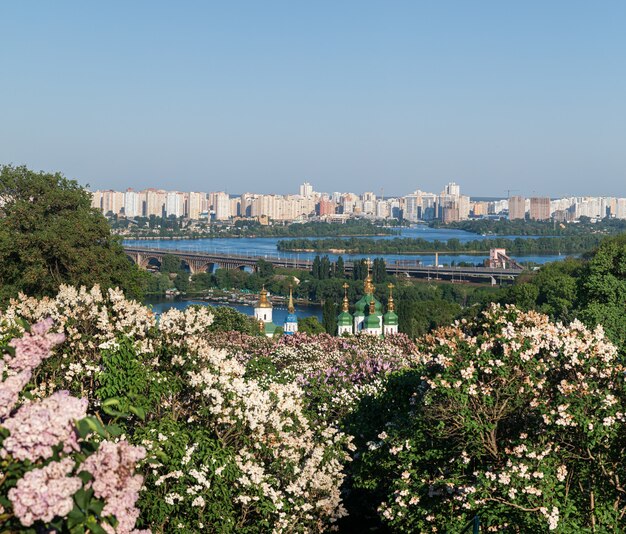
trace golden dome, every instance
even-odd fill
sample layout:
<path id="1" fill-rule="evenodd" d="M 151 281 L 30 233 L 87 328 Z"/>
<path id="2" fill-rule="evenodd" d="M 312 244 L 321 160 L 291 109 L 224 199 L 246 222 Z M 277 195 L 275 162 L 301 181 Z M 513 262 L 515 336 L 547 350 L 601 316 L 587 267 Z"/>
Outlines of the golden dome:
<path id="1" fill-rule="evenodd" d="M 259 308 L 272 308 L 272 306 L 267 297 L 267 290 L 263 287 L 260 293 L 260 298 L 258 302 L 256 307 Z"/>

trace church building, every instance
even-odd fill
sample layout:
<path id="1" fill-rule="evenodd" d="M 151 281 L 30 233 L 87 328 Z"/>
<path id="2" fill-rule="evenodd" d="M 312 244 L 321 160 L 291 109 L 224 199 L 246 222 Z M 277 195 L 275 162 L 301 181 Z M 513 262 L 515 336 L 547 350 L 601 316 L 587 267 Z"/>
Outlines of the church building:
<path id="1" fill-rule="evenodd" d="M 393 284 L 388 284 L 389 294 L 387 312 L 383 314 L 383 307 L 381 303 L 374 295 L 375 288 L 370 273 L 364 283 L 364 295 L 355 305 L 354 316 L 349 313 L 349 302 L 347 294 L 348 284 L 344 283 L 344 296 L 342 310 L 337 319 L 338 323 L 338 335 L 364 333 L 379 336 L 398 334 L 398 317 L 395 311 L 395 304 L 393 298 Z"/>
<path id="2" fill-rule="evenodd" d="M 267 297 L 267 291 L 264 286 L 260 293 L 260 297 L 254 309 L 254 316 L 259 325 L 259 330 L 268 337 L 273 337 L 277 327 L 272 320 L 272 315 L 273 309 L 271 304 Z"/>

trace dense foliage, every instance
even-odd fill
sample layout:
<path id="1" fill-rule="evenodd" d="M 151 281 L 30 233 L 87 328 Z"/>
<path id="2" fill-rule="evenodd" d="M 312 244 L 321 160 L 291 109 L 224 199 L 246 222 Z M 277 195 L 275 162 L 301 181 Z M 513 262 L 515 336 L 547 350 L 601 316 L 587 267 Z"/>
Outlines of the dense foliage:
<path id="1" fill-rule="evenodd" d="M 21 291 L 34 295 L 54 295 L 61 284 L 84 284 L 89 286 L 99 284 L 104 287 L 121 287 L 131 296 L 139 296 L 142 291 L 144 276 L 126 257 L 120 243 L 112 237 L 106 219 L 90 206 L 90 194 L 75 182 L 67 179 L 60 174 L 36 173 L 24 167 L 2 166 L 0 170 L 0 303 Z"/>
<path id="2" fill-rule="evenodd" d="M 578 222 L 564 223 L 550 221 L 520 220 L 510 220 L 505 218 L 493 219 L 479 219 L 454 222 L 444 224 L 440 222 L 433 222 L 428 225 L 435 228 L 457 229 L 479 234 L 510 236 L 556 236 L 588 234 L 592 233 L 613 234 L 626 231 L 626 219 L 611 219 L 607 218 L 593 223 L 586 217 L 582 217 Z"/>
<path id="3" fill-rule="evenodd" d="M 352 238 L 298 239 L 279 241 L 276 248 L 281 251 L 296 251 L 337 252 L 355 254 L 407 254 L 421 252 L 435 252 L 468 253 L 487 252 L 492 248 L 505 248 L 509 254 L 517 255 L 534 254 L 556 254 L 561 253 L 576 254 L 590 251 L 600 243 L 603 236 L 599 234 L 589 234 L 585 234 L 557 237 L 521 238 L 494 238 L 462 242 L 456 238 L 445 241 L 434 240 L 430 241 L 420 238 L 400 238 L 384 239 Z"/>
<path id="4" fill-rule="evenodd" d="M 584 259 L 571 259 L 546 265 L 533 277 L 520 279 L 515 285 L 507 289 L 499 298 L 500 302 L 515 304 L 523 309 L 535 309 L 547 314 L 555 320 L 568 321 L 578 318 L 590 326 L 602 324 L 610 338 L 620 347 L 626 346 L 626 317 L 624 313 L 626 306 L 626 236 L 622 235 L 604 240 L 595 252 Z"/>

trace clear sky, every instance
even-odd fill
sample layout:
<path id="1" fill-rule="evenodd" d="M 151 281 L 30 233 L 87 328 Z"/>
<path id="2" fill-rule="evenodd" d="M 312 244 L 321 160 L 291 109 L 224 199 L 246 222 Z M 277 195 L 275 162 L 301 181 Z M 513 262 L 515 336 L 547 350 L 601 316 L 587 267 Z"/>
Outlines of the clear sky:
<path id="1" fill-rule="evenodd" d="M 626 1 L 484 1 L 480 0 L 438 1 L 249 1 L 192 2 L 122 1 L 22 1 L 0 2 L 0 163 L 25 164 L 37 170 L 57 170 L 95 188 L 160 187 L 168 189 L 279 192 L 296 192 L 298 184 L 308 179 L 320 191 L 369 190 L 401 195 L 417 189 L 439 192 L 445 182 L 456 181 L 468 195 L 506 196 L 505 189 L 556 196 L 569 194 L 626 195 Z"/>

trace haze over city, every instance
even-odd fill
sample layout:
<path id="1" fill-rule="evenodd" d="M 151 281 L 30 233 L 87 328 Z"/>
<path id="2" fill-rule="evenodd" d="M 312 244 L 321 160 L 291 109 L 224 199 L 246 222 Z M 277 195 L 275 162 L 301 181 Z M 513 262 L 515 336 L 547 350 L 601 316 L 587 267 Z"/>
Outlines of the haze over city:
<path id="1" fill-rule="evenodd" d="M 289 192 L 291 184 L 311 180 L 322 191 L 374 191 L 396 196 L 416 189 L 433 190 L 450 181 L 462 183 L 467 195 L 505 197 L 507 189 L 519 189 L 526 196 L 609 195 L 626 197 L 626 154 L 623 149 L 626 127 L 625 3 L 617 2 L 446 2 L 356 2 L 278 2 L 208 3 L 114 2 L 103 5 L 71 3 L 4 2 L 0 7 L 3 29 L 0 39 L 0 60 L 7 78 L 0 88 L 4 111 L 0 123 L 0 161 L 63 173 L 94 189 L 157 188 L 185 190 Z"/>

